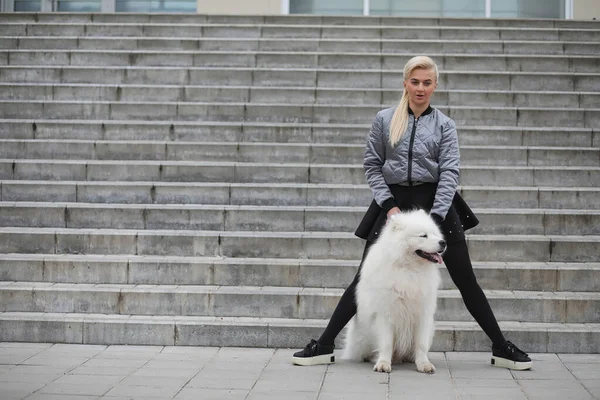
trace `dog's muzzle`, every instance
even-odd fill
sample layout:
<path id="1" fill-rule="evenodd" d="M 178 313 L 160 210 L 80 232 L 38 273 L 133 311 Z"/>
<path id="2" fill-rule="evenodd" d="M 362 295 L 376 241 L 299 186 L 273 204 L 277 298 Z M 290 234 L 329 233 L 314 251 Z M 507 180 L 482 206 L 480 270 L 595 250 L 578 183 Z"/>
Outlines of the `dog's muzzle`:
<path id="1" fill-rule="evenodd" d="M 436 263 L 442 264 L 443 262 L 442 255 L 446 249 L 446 243 L 444 240 L 440 240 L 439 243 L 439 247 L 438 252 L 434 253 L 430 253 L 420 250 L 416 250 L 416 254 L 421 257 L 431 262 Z"/>

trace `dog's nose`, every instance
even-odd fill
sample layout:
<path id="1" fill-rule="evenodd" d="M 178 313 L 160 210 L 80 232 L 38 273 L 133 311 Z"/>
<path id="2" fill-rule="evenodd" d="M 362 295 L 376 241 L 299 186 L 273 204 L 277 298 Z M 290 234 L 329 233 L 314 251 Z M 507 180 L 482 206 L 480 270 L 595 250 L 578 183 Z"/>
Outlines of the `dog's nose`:
<path id="1" fill-rule="evenodd" d="M 446 241 L 444 240 L 440 240 L 439 243 L 440 246 L 442 247 L 446 247 Z"/>

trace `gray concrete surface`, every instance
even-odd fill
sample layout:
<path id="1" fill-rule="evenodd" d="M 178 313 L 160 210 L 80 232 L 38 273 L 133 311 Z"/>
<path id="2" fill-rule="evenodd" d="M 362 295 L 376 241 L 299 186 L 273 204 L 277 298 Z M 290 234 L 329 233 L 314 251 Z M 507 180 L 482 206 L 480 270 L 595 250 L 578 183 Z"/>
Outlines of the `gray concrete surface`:
<path id="1" fill-rule="evenodd" d="M 200 399 L 204 400 L 239 399 L 249 400 L 264 399 L 360 400 L 365 399 L 521 399 L 591 400 L 600 398 L 600 354 L 532 354 L 534 370 L 518 372 L 489 366 L 490 353 L 431 353 L 430 358 L 437 368 L 435 375 L 419 374 L 412 364 L 395 365 L 391 374 L 374 373 L 370 364 L 338 360 L 336 364 L 328 366 L 298 367 L 291 364 L 292 349 L 256 349 L 244 348 L 74 345 L 37 343 L 5 343 L 0 343 L 0 396 L 3 400 L 22 399 L 66 400 L 87 399 Z"/>

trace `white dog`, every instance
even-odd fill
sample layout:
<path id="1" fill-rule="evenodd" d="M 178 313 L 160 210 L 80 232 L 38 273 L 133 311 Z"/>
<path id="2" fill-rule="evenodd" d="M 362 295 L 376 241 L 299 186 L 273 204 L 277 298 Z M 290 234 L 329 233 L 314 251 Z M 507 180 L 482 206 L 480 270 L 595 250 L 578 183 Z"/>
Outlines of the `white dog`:
<path id="1" fill-rule="evenodd" d="M 342 358 L 375 362 L 374 371 L 390 372 L 392 362 L 400 362 L 404 359 L 414 361 L 419 372 L 434 373 L 435 367 L 429 360 L 427 354 L 431 346 L 435 330 L 434 321 L 437 299 L 437 291 L 441 280 L 437 265 L 442 263 L 441 254 L 446 250 L 446 243 L 438 227 L 424 210 L 394 214 L 383 229 L 378 240 L 373 244 L 364 260 L 356 290 L 357 314 L 350 322 L 346 338 L 346 343 Z"/>

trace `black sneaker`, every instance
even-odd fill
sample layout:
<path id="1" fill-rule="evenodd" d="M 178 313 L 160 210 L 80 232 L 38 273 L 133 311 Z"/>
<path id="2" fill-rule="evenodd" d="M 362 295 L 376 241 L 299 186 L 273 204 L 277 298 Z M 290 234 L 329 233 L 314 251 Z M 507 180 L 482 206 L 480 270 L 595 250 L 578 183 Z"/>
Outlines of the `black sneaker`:
<path id="1" fill-rule="evenodd" d="M 293 358 L 293 363 L 297 365 L 308 366 L 324 364 L 333 364 L 335 361 L 335 357 L 333 353 L 335 345 L 324 345 L 320 344 L 312 338 L 310 342 L 303 350 L 294 353 Z"/>
<path id="2" fill-rule="evenodd" d="M 532 368 L 532 362 L 528 355 L 509 341 L 507 341 L 500 347 L 492 346 L 493 354 L 491 360 L 491 365 L 498 367 L 506 368 L 514 370 L 526 370 Z"/>

